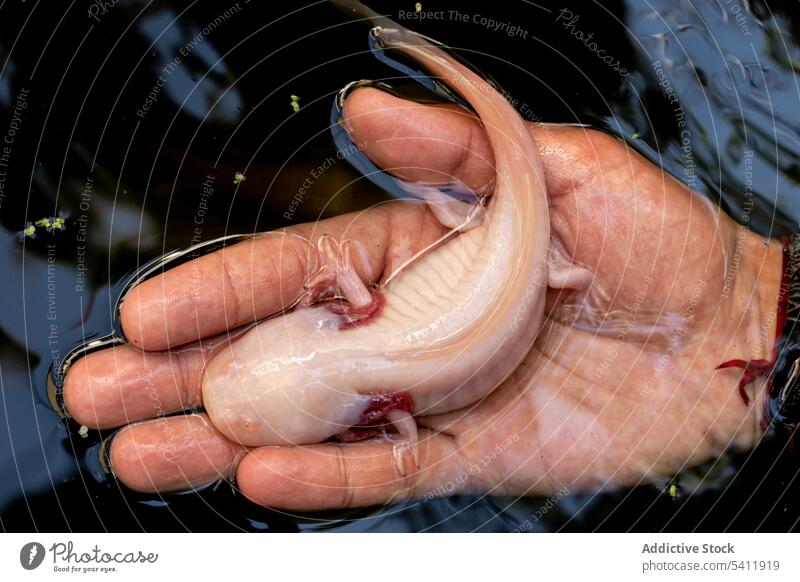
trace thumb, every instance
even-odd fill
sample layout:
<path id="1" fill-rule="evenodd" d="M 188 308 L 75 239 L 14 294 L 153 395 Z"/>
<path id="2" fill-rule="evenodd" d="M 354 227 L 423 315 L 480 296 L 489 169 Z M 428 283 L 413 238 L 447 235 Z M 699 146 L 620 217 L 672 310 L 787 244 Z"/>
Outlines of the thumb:
<path id="1" fill-rule="evenodd" d="M 366 154 L 375 164 L 403 180 L 411 182 L 419 181 L 437 185 L 460 181 L 474 191 L 479 191 L 494 179 L 494 157 L 481 122 L 470 112 L 455 105 L 436 105 L 422 104 L 402 99 L 375 88 L 363 87 L 355 90 L 347 96 L 343 109 L 343 121 L 353 141 L 362 146 Z"/>

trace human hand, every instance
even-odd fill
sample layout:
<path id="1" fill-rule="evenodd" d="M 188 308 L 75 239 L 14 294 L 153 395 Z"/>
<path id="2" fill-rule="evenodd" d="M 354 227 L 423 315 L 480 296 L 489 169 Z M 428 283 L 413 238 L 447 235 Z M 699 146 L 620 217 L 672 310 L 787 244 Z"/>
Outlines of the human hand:
<path id="1" fill-rule="evenodd" d="M 781 260 L 780 245 L 741 229 L 722 212 L 610 136 L 582 128 L 530 124 L 545 167 L 553 240 L 566 256 L 595 273 L 586 289 L 548 293 L 547 321 L 527 359 L 507 381 L 480 403 L 445 415 L 417 417 L 420 428 L 420 469 L 403 477 L 396 472 L 391 443 L 379 441 L 248 450 L 225 439 L 203 414 L 152 418 L 202 405 L 200 383 L 206 344 L 185 345 L 280 311 L 296 301 L 308 272 L 306 245 L 294 233 L 313 241 L 324 233 L 361 240 L 369 252 L 364 279 L 378 281 L 402 246 L 404 252 L 422 249 L 446 231 L 423 204 L 394 203 L 241 243 L 172 270 L 139 286 L 127 297 L 122 310 L 122 327 L 134 346 L 119 346 L 81 358 L 70 368 L 65 381 L 65 403 L 76 421 L 91 427 L 108 428 L 130 424 L 113 438 L 108 455 L 117 478 L 140 492 L 181 490 L 232 476 L 246 497 L 264 505 L 304 511 L 375 504 L 406 497 L 469 491 L 515 494 L 545 494 L 565 485 L 574 490 L 635 483 L 652 474 L 672 474 L 732 446 L 750 446 L 759 435 L 756 406 L 744 404 L 737 391 L 738 371 L 714 369 L 724 360 L 770 358 Z M 366 153 L 380 166 L 405 179 L 447 182 L 457 179 L 477 190 L 493 178 L 492 153 L 478 121 L 456 107 L 418 105 L 366 87 L 350 94 L 344 111 L 354 139 L 366 144 Z"/>

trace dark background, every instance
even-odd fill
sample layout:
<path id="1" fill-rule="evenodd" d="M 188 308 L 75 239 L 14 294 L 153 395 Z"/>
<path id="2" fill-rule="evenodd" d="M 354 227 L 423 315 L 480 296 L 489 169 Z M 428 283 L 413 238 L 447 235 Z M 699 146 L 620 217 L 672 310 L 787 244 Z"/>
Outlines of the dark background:
<path id="1" fill-rule="evenodd" d="M 132 494 L 102 472 L 97 460 L 99 443 L 108 433 L 81 438 L 54 413 L 45 394 L 48 369 L 79 344 L 108 334 L 115 325 L 113 307 L 126 280 L 147 261 L 191 243 L 204 177 L 217 176 L 201 238 L 269 229 L 286 223 L 282 213 L 309 172 L 335 151 L 329 128 L 334 94 L 351 79 L 383 79 L 403 89 L 410 83 L 369 53 L 366 24 L 353 22 L 324 2 L 239 2 L 237 11 L 202 38 L 169 76 L 144 119 L 137 115 L 167 62 L 234 3 L 122 1 L 103 10 L 94 2 L 51 3 L 29 0 L 0 4 L 0 134 L 5 135 L 17 97 L 27 88 L 27 104 L 13 144 L 0 214 L 0 528 L 7 531 L 190 531 L 331 529 L 346 531 L 512 531 L 529 522 L 531 531 L 785 531 L 799 527 L 798 464 L 778 439 L 769 439 L 752 454 L 726 457 L 681 475 L 619 492 L 568 496 L 550 509 L 544 499 L 461 497 L 332 515 L 296 516 L 254 507 L 225 482 L 193 494 L 153 497 Z M 565 2 L 425 2 L 423 10 L 457 10 L 471 18 L 404 24 L 446 43 L 544 121 L 590 124 L 619 135 L 681 179 L 686 165 L 674 112 L 655 76 L 652 62 L 661 61 L 686 113 L 699 190 L 737 217 L 742 217 L 744 182 L 741 167 L 745 150 L 754 150 L 753 183 L 757 203 L 749 224 L 764 235 L 777 236 L 790 232 L 800 215 L 798 85 L 798 11 L 796 2 L 742 2 L 738 7 L 751 34 L 745 35 L 730 4 L 713 0 L 636 2 L 568 3 L 576 24 L 631 72 L 625 78 L 601 61 L 556 19 Z M 366 207 L 389 196 L 342 162 L 317 181 L 292 220 L 302 222 Z M 61 213 L 66 217 L 67 230 L 19 240 L 26 223 Z M 76 218 L 87 214 L 86 288 L 76 291 L 79 246 Z M 527 30 L 526 38 L 489 30 L 470 20 L 476 13 Z M 414 11 L 414 2 L 372 2 L 372 7 L 397 19 L 398 10 Z M 87 177 L 95 184 L 88 212 L 79 206 Z M 302 110 L 294 115 L 289 104 L 290 94 L 300 95 Z M 248 179 L 237 188 L 231 176 L 245 170 Z M 675 499 L 664 492 L 672 482 L 679 487 Z"/>

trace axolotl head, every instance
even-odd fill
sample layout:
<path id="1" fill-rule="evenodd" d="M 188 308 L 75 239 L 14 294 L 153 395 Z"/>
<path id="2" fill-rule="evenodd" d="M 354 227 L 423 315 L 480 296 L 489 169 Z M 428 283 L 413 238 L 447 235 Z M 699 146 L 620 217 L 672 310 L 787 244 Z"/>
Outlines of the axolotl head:
<path id="1" fill-rule="evenodd" d="M 299 310 L 257 325 L 240 337 L 217 349 L 209 360 L 203 376 L 203 403 L 215 427 L 231 440 L 247 446 L 314 444 L 340 435 L 348 441 L 354 437 L 353 427 L 361 428 L 385 421 L 399 423 L 398 430 L 410 439 L 416 439 L 415 426 L 409 414 L 414 411 L 412 397 L 396 392 L 360 393 L 355 379 L 366 364 L 354 350 L 331 341 L 331 335 L 344 333 L 340 314 L 325 305 Z"/>

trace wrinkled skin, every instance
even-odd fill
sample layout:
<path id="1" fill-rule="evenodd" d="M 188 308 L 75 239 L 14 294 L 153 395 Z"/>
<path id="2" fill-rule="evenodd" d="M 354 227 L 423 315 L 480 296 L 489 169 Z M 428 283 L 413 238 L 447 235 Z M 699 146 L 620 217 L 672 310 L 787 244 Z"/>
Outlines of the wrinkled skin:
<path id="1" fill-rule="evenodd" d="M 545 494 L 565 485 L 572 491 L 633 484 L 652 476 L 667 476 L 731 447 L 751 447 L 760 436 L 757 405 L 745 405 L 737 391 L 740 370 L 714 370 L 724 360 L 770 358 L 782 259 L 780 245 L 740 228 L 724 214 L 614 138 L 581 127 L 530 125 L 545 164 L 553 237 L 567 255 L 596 273 L 588 291 L 549 293 L 545 327 L 522 366 L 483 402 L 450 414 L 420 418 L 420 467 L 398 475 L 389 440 L 247 450 L 224 439 L 202 414 L 147 421 L 158 414 L 201 405 L 199 383 L 204 353 L 201 348 L 166 351 L 277 311 L 297 298 L 305 276 L 304 253 L 291 237 L 277 235 L 231 247 L 145 282 L 127 298 L 122 311 L 123 328 L 135 347 L 123 346 L 86 356 L 68 371 L 65 401 L 75 420 L 91 427 L 110 428 L 141 420 L 117 433 L 109 452 L 115 474 L 128 486 L 141 491 L 173 491 L 231 476 L 244 494 L 256 503 L 295 510 L 316 510 L 368 505 L 426 494 L 446 485 L 449 492 L 472 491 L 511 494 Z M 454 107 L 418 105 L 364 87 L 350 94 L 344 112 L 353 136 L 377 164 L 407 180 L 460 180 L 477 189 L 492 178 L 491 153 L 478 121 Z M 370 271 L 361 274 L 374 282 L 399 248 L 421 248 L 444 232 L 423 204 L 390 203 L 367 211 L 290 229 L 314 240 L 324 232 L 360 239 L 368 246 Z M 747 387 L 757 403 L 763 381 Z"/>

